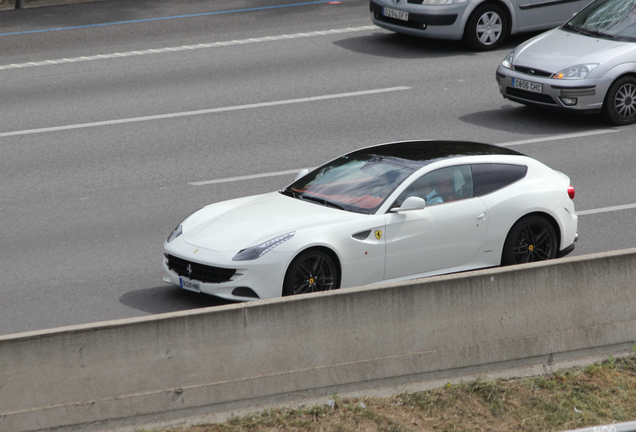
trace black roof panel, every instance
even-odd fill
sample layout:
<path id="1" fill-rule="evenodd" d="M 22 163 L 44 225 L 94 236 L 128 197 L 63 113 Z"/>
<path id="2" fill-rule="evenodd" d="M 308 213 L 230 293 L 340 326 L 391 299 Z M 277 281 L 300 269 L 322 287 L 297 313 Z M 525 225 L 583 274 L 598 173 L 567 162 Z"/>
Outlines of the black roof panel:
<path id="1" fill-rule="evenodd" d="M 488 144 L 474 142 L 460 141 L 450 141 L 433 140 L 429 141 L 412 141 L 388 143 L 364 148 L 348 154 L 350 155 L 363 156 L 365 155 L 388 156 L 415 162 L 422 162 L 424 166 L 434 161 L 444 159 L 465 156 L 492 155 L 518 155 L 523 156 L 523 154 L 511 149 Z"/>

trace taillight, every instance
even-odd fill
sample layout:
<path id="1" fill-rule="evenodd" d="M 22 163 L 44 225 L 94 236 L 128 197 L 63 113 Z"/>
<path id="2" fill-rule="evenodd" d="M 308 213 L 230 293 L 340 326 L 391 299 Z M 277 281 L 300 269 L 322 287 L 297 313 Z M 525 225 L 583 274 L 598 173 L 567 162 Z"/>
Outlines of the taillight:
<path id="1" fill-rule="evenodd" d="M 575 195 L 575 191 L 574 187 L 570 185 L 567 190 L 568 196 L 571 198 L 569 199 L 574 199 Z"/>

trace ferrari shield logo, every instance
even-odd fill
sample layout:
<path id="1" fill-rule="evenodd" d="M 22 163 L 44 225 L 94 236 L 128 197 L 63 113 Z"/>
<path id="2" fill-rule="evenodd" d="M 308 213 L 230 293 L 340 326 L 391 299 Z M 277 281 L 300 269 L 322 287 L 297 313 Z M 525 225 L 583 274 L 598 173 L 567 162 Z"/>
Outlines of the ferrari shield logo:
<path id="1" fill-rule="evenodd" d="M 382 231 L 380 230 L 376 230 L 375 232 L 375 236 L 377 240 L 380 240 L 382 236 Z"/>

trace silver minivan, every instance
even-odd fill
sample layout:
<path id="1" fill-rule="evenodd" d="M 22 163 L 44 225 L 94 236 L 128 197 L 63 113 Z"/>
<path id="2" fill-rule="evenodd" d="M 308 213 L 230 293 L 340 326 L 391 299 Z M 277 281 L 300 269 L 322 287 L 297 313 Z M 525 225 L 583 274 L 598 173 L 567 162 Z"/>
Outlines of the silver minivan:
<path id="1" fill-rule="evenodd" d="M 500 46 L 508 35 L 526 32 L 545 30 L 560 26 L 593 0 L 370 0 L 370 10 L 373 23 L 383 28 L 399 33 L 428 38 L 455 40 L 463 40 L 474 49 L 480 51 L 492 50 Z"/>

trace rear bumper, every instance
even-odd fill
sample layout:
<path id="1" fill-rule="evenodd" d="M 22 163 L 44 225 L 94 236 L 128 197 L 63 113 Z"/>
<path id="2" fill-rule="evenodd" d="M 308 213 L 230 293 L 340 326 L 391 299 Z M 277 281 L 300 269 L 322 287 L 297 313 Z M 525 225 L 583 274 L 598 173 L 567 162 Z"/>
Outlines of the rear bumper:
<path id="1" fill-rule="evenodd" d="M 575 243 L 573 243 L 572 244 L 557 253 L 556 258 L 561 258 L 571 253 L 575 248 Z M 575 242 L 578 240 L 578 232 L 575 237 Z"/>

